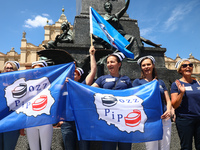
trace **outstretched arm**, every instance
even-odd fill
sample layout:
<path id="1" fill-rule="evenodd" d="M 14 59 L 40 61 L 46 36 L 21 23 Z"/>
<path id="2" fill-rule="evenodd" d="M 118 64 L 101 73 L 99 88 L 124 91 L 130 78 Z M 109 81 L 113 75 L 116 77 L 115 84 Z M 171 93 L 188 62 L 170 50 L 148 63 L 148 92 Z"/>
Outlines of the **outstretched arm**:
<path id="1" fill-rule="evenodd" d="M 91 66 L 91 71 L 90 72 L 87 76 L 85 80 L 87 85 L 91 85 L 92 84 L 96 73 L 97 67 L 95 57 L 95 51 L 96 51 L 94 47 L 95 46 L 91 46 L 89 51 L 90 55 L 90 66 L 91 64 L 90 68 Z"/>
<path id="2" fill-rule="evenodd" d="M 122 17 L 127 10 L 130 2 L 130 0 L 127 0 L 124 7 L 117 13 L 115 15 L 118 19 Z"/>
<path id="3" fill-rule="evenodd" d="M 144 38 L 145 37 L 140 37 L 141 41 L 146 43 L 147 44 L 157 47 L 163 46 L 161 44 L 157 44 L 152 42 L 152 41 L 149 40 Z"/>

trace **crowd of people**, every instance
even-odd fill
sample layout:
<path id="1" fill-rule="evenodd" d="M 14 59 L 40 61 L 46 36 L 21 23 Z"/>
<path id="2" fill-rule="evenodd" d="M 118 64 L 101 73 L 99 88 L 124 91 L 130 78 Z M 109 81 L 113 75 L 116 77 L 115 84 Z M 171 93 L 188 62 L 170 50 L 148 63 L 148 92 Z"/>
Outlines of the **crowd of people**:
<path id="1" fill-rule="evenodd" d="M 182 76 L 181 78 L 176 80 L 171 86 L 171 100 L 166 86 L 163 80 L 159 79 L 155 67 L 156 62 L 154 57 L 149 55 L 139 58 L 137 62 L 141 70 L 141 77 L 132 81 L 128 76 L 120 74 L 120 69 L 122 66 L 122 62 L 125 57 L 123 53 L 119 52 L 115 52 L 107 57 L 107 67 L 109 74 L 101 76 L 94 81 L 95 75 L 97 70 L 95 56 L 95 50 L 94 46 L 91 46 L 89 51 L 90 57 L 90 65 L 91 70 L 90 72 L 82 83 L 95 87 L 114 90 L 120 90 L 135 87 L 152 81 L 157 80 L 159 84 L 160 94 L 162 102 L 163 114 L 160 116 L 163 124 L 163 140 L 147 142 L 145 144 L 147 150 L 170 150 L 171 134 L 171 117 L 176 116 L 175 122 L 180 140 L 181 150 L 192 150 L 192 143 L 194 138 L 195 149 L 200 150 L 200 86 L 199 82 L 192 78 L 193 64 L 187 59 L 183 59 L 176 63 L 177 72 Z M 51 124 L 31 128 L 23 129 L 15 131 L 0 133 L 0 150 L 14 150 L 19 136 L 27 134 L 29 146 L 31 150 L 40 150 L 40 146 L 42 150 L 50 150 L 52 141 L 53 127 Z M 77 136 L 75 122 L 74 120 L 70 121 L 65 121 L 59 122 L 61 129 L 65 150 L 76 150 L 76 146 Z M 102 141 L 102 150 L 116 150 L 117 146 L 119 150 L 131 150 L 131 143 L 113 142 L 108 142 Z M 20 67 L 18 62 L 14 61 L 7 61 L 4 66 L 4 72 L 17 71 Z M 74 80 L 78 82 L 84 72 L 83 68 L 76 67 L 74 74 Z M 80 150 L 90 150 L 90 141 L 79 141 L 78 145 Z M 32 68 L 45 67 L 49 65 L 44 61 L 37 61 L 32 63 Z M 68 82 L 68 78 L 66 78 L 66 82 Z M 175 108 L 175 116 L 173 113 Z"/>

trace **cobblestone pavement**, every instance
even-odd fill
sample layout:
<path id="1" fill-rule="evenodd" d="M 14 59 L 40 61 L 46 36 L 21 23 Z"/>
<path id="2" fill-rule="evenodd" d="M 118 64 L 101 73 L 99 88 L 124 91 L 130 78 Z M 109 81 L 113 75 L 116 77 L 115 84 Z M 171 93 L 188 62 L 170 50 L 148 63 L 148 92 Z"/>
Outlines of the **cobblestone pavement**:
<path id="1" fill-rule="evenodd" d="M 61 133 L 60 128 L 54 128 L 53 138 L 52 143 L 52 150 L 63 150 L 63 146 L 62 137 Z M 172 123 L 172 133 L 170 150 L 179 150 L 180 148 L 180 143 L 176 128 L 174 123 Z M 28 150 L 28 142 L 26 136 L 20 136 L 15 150 Z M 145 147 L 144 143 L 133 143 L 132 146 L 132 150 L 145 150 Z M 101 150 L 101 142 L 91 142 L 91 150 Z M 194 150 L 196 149 L 194 148 L 193 148 Z"/>

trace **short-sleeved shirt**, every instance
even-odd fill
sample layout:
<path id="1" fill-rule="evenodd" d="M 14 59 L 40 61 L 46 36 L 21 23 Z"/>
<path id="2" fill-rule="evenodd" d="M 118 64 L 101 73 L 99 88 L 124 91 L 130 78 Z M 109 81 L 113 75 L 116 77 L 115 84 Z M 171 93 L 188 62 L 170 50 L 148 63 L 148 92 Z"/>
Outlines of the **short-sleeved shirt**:
<path id="1" fill-rule="evenodd" d="M 114 77 L 110 75 L 104 75 L 100 77 L 94 82 L 101 88 L 110 89 L 116 90 L 120 90 L 130 88 L 132 87 L 131 81 L 129 77 L 127 76 Z"/>
<path id="2" fill-rule="evenodd" d="M 85 84 L 86 84 L 86 80 L 85 80 L 80 83 Z"/>
<path id="3" fill-rule="evenodd" d="M 167 88 L 163 80 L 158 79 L 160 91 L 162 101 L 163 111 L 165 112 L 167 110 L 165 97 L 164 92 L 165 91 L 167 91 Z M 134 87 L 139 86 L 143 84 L 145 84 L 149 82 L 144 79 L 135 79 L 133 82 L 132 86 Z"/>
<path id="4" fill-rule="evenodd" d="M 191 119 L 200 119 L 200 84 L 195 80 L 194 79 L 192 83 L 186 83 L 179 80 L 181 84 L 184 84 L 185 88 L 185 92 L 183 96 L 182 101 L 180 105 L 175 111 L 176 115 L 179 116 Z M 171 86 L 171 93 L 177 93 L 179 94 L 180 92 L 177 87 L 175 81 Z"/>

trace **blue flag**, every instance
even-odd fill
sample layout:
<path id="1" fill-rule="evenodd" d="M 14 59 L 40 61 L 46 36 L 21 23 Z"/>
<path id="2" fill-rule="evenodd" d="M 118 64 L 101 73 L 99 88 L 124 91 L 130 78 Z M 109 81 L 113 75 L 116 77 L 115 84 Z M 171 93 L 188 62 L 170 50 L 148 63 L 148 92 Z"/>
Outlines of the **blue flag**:
<path id="1" fill-rule="evenodd" d="M 82 84 L 70 80 L 67 84 L 68 91 L 68 95 L 71 102 L 76 123 L 79 140 L 105 141 L 120 142 L 134 143 L 152 141 L 157 140 L 161 140 L 163 132 L 162 127 L 162 122 L 161 118 L 162 112 L 162 107 L 160 93 L 159 84 L 156 80 L 140 86 L 124 90 L 111 90 L 92 87 Z"/>
<path id="2" fill-rule="evenodd" d="M 48 124 L 53 124 L 58 122 L 61 120 L 66 120 L 66 107 L 67 109 L 66 97 L 67 93 L 65 81 L 66 77 L 73 78 L 75 67 L 74 62 L 71 63 L 53 66 L 34 69 L 4 73 L 0 74 L 0 93 L 1 91 L 0 98 L 0 132 L 5 132 L 19 129 Z"/>
<path id="3" fill-rule="evenodd" d="M 126 57 L 134 59 L 134 54 L 125 48 L 126 46 L 130 44 L 115 28 L 111 25 L 101 16 L 91 7 L 90 8 L 90 33 L 91 33 L 101 38 L 107 42 L 112 46 L 122 52 Z"/>

